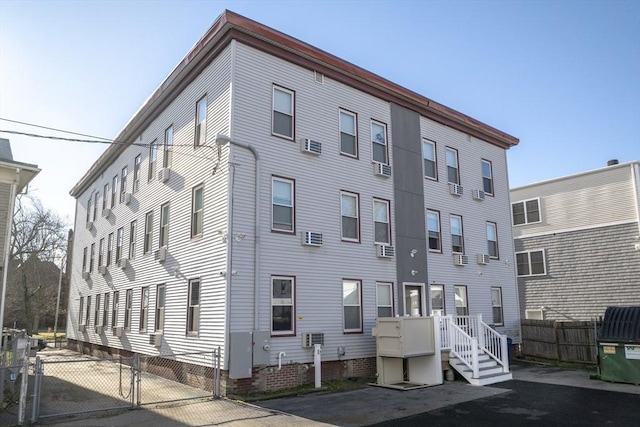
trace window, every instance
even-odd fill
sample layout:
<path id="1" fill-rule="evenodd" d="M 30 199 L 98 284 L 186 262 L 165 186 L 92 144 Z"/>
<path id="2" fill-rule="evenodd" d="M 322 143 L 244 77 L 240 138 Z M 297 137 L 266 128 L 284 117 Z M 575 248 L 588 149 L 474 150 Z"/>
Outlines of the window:
<path id="1" fill-rule="evenodd" d="M 205 144 L 206 138 L 207 101 L 206 96 L 198 101 L 196 105 L 196 119 L 195 132 L 194 147 L 200 146 Z"/>
<path id="2" fill-rule="evenodd" d="M 458 154 L 457 150 L 447 147 L 446 146 L 445 153 L 446 157 L 447 173 L 447 178 L 449 183 L 460 184 L 460 180 L 458 162 Z"/>
<path id="3" fill-rule="evenodd" d="M 493 187 L 492 164 L 490 161 L 482 159 L 481 162 L 482 173 L 483 183 L 483 190 L 485 194 L 492 195 L 494 194 Z"/>
<path id="4" fill-rule="evenodd" d="M 450 227 L 452 243 L 452 253 L 464 253 L 464 241 L 463 234 L 462 217 L 455 215 L 450 215 Z"/>
<path id="5" fill-rule="evenodd" d="M 87 202 L 86 218 L 86 222 L 89 223 L 91 220 L 92 205 L 92 197 L 89 197 L 88 201 Z"/>
<path id="6" fill-rule="evenodd" d="M 110 184 L 106 183 L 103 188 L 103 197 L 102 204 L 103 216 L 104 214 L 104 210 L 107 209 L 108 205 L 109 185 Z"/>
<path id="7" fill-rule="evenodd" d="M 444 290 L 444 285 L 430 285 L 431 305 L 431 315 L 434 316 L 436 315 L 443 316 L 445 315 Z"/>
<path id="8" fill-rule="evenodd" d="M 148 318 L 149 300 L 149 286 L 141 288 L 141 301 L 140 312 L 139 331 L 146 331 L 147 327 Z"/>
<path id="9" fill-rule="evenodd" d="M 361 292 L 361 282 L 357 280 L 343 280 L 343 320 L 344 332 L 362 332 Z"/>
<path id="10" fill-rule="evenodd" d="M 133 291 L 132 289 L 128 289 L 127 291 L 126 289 L 125 309 L 124 328 L 129 330 L 131 328 L 132 310 Z"/>
<path id="11" fill-rule="evenodd" d="M 172 157 L 173 135 L 173 126 L 171 126 L 165 130 L 164 148 L 163 159 L 163 168 L 170 168 L 172 164 Z"/>
<path id="12" fill-rule="evenodd" d="M 153 212 L 148 212 L 145 217 L 145 223 L 144 246 L 144 254 L 150 253 L 152 246 L 153 221 Z"/>
<path id="13" fill-rule="evenodd" d="M 97 209 L 98 209 L 99 193 L 97 190 L 94 195 L 93 211 L 92 215 L 93 217 L 92 221 L 96 221 L 98 216 Z"/>
<path id="14" fill-rule="evenodd" d="M 294 209 L 294 181 L 286 179 L 273 177 L 272 180 L 272 230 L 288 232 L 294 232 L 294 220 L 295 216 Z"/>
<path id="15" fill-rule="evenodd" d="M 393 298 L 392 283 L 376 283 L 377 301 L 377 317 L 393 317 Z"/>
<path id="16" fill-rule="evenodd" d="M 533 251 L 516 253 L 517 267 L 517 276 L 525 276 L 546 275 L 545 259 L 544 250 L 539 250 L 537 251 Z"/>
<path id="17" fill-rule="evenodd" d="M 100 324 L 99 322 L 101 318 L 100 314 L 101 312 L 100 308 L 101 298 L 101 294 L 97 294 L 95 298 L 94 319 L 94 325 L 97 326 Z"/>
<path id="18" fill-rule="evenodd" d="M 187 335 L 193 336 L 197 336 L 199 331 L 199 316 L 200 294 L 200 279 L 193 279 L 189 281 L 188 303 L 187 320 Z"/>
<path id="19" fill-rule="evenodd" d="M 429 251 L 438 252 L 442 252 L 441 240 L 440 223 L 440 215 L 438 211 L 427 210 L 427 221 L 428 237 Z"/>
<path id="20" fill-rule="evenodd" d="M 340 149 L 341 153 L 349 156 L 356 157 L 358 156 L 357 147 L 357 116 L 353 113 L 342 110 L 339 110 L 339 117 L 340 139 Z"/>
<path id="21" fill-rule="evenodd" d="M 90 246 L 90 255 L 89 268 L 89 272 L 92 273 L 94 269 L 94 265 L 95 247 L 95 243 L 92 243 Z"/>
<path id="22" fill-rule="evenodd" d="M 127 191 L 127 186 L 128 168 L 126 165 L 122 170 L 121 175 L 120 196 L 120 203 L 126 202 L 125 201 L 125 195 Z"/>
<path id="23" fill-rule="evenodd" d="M 498 247 L 497 228 L 497 224 L 492 222 L 486 222 L 486 232 L 488 249 L 488 253 L 491 258 L 497 259 L 499 256 Z"/>
<path id="24" fill-rule="evenodd" d="M 163 331 L 164 327 L 165 300 L 165 294 L 166 288 L 164 284 L 157 285 L 156 300 L 155 323 L 155 331 Z"/>
<path id="25" fill-rule="evenodd" d="M 117 198 L 118 186 L 118 175 L 117 175 L 112 178 L 111 198 L 111 208 L 114 208 L 116 203 Z"/>
<path id="26" fill-rule="evenodd" d="M 341 192 L 341 198 L 342 240 L 359 242 L 359 196 L 353 193 Z"/>
<path id="27" fill-rule="evenodd" d="M 119 303 L 119 291 L 115 291 L 113 294 L 112 316 L 111 321 L 112 327 L 114 328 L 118 326 Z"/>
<path id="28" fill-rule="evenodd" d="M 157 140 L 154 140 L 150 145 L 149 163 L 148 174 L 148 181 L 151 181 L 154 177 L 156 173 L 157 149 Z"/>
<path id="29" fill-rule="evenodd" d="M 468 307 L 467 290 L 467 286 L 456 285 L 458 286 L 454 286 L 455 305 L 456 311 L 456 315 L 461 316 L 465 316 L 469 314 Z"/>
<path id="30" fill-rule="evenodd" d="M 134 166 L 133 187 L 133 191 L 134 193 L 138 191 L 139 187 L 140 170 L 141 166 L 141 155 L 137 155 L 134 160 Z"/>
<path id="31" fill-rule="evenodd" d="M 273 105 L 272 128 L 272 132 L 274 135 L 284 137 L 290 139 L 294 139 L 294 92 L 283 88 L 274 86 L 273 89 Z"/>
<path id="32" fill-rule="evenodd" d="M 129 252 L 128 256 L 130 260 L 135 258 L 136 247 L 137 231 L 137 222 L 138 221 L 134 220 L 130 223 L 130 233 Z"/>
<path id="33" fill-rule="evenodd" d="M 117 230 L 116 243 L 116 250 L 115 263 L 118 264 L 122 257 L 123 244 L 124 236 L 124 231 L 123 227 L 122 227 Z"/>
<path id="34" fill-rule="evenodd" d="M 203 213 L 204 209 L 203 202 L 203 185 L 199 185 L 192 190 L 192 207 L 191 230 L 191 237 L 201 236 L 203 232 Z"/>
<path id="35" fill-rule="evenodd" d="M 83 254 L 82 269 L 83 272 L 87 272 L 87 267 L 88 253 L 88 249 L 86 246 L 83 250 Z"/>
<path id="36" fill-rule="evenodd" d="M 518 225 L 541 222 L 541 219 L 539 205 L 539 199 L 534 199 L 517 202 L 512 203 L 512 207 L 513 225 Z"/>
<path id="37" fill-rule="evenodd" d="M 161 206 L 160 215 L 160 226 L 159 243 L 159 247 L 168 247 L 169 229 L 169 204 L 167 203 Z"/>
<path id="38" fill-rule="evenodd" d="M 500 287 L 491 287 L 491 295 L 493 318 L 493 324 L 497 326 L 503 325 L 504 323 L 502 305 L 502 292 Z"/>
<path id="39" fill-rule="evenodd" d="M 423 145 L 423 158 L 424 176 L 427 178 L 437 180 L 437 169 L 436 150 L 436 146 L 435 142 L 423 139 L 422 143 Z"/>
<path id="40" fill-rule="evenodd" d="M 112 254 L 113 248 L 113 233 L 108 234 L 107 249 L 106 265 L 107 267 L 111 265 Z"/>
<path id="41" fill-rule="evenodd" d="M 373 203 L 374 221 L 375 243 L 384 244 L 391 244 L 391 234 L 389 216 L 389 202 L 385 200 L 375 199 Z"/>
<path id="42" fill-rule="evenodd" d="M 103 266 L 104 258 L 104 238 L 102 238 L 99 240 L 98 259 L 98 267 L 99 267 Z"/>
<path id="43" fill-rule="evenodd" d="M 102 326 L 106 328 L 108 325 L 108 316 L 109 310 L 110 294 L 105 292 L 104 296 L 104 300 L 102 314 Z"/>
<path id="44" fill-rule="evenodd" d="M 409 284 L 403 284 L 404 289 L 405 309 L 405 315 L 416 316 L 426 316 L 426 301 L 424 298 L 425 289 L 423 284 L 417 284 L 413 283 Z"/>
<path id="45" fill-rule="evenodd" d="M 372 145 L 373 161 L 385 164 L 388 164 L 387 152 L 387 148 L 386 125 L 382 123 L 373 121 L 371 123 L 371 137 Z"/>
<path id="46" fill-rule="evenodd" d="M 79 315 L 78 317 L 80 326 L 81 325 L 86 323 L 83 323 L 84 305 L 84 297 L 80 297 L 79 308 Z"/>
<path id="47" fill-rule="evenodd" d="M 295 289 L 294 278 L 290 277 L 272 277 L 272 298 L 271 302 L 272 310 L 272 335 L 291 335 L 295 333 L 294 315 L 295 317 L 294 306 L 295 297 L 294 293 Z"/>
<path id="48" fill-rule="evenodd" d="M 87 296 L 86 300 L 87 304 L 85 316 L 85 325 L 89 326 L 90 322 L 91 302 L 91 296 Z"/>

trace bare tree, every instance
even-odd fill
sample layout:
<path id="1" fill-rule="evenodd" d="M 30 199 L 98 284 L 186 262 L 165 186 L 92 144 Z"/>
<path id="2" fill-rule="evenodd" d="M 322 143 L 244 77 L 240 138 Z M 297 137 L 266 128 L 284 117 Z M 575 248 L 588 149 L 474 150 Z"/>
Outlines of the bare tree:
<path id="1" fill-rule="evenodd" d="M 4 324 L 26 329 L 28 334 L 39 329 L 41 320 L 53 323 L 57 293 L 60 261 L 67 249 L 66 222 L 53 212 L 45 208 L 39 200 L 30 196 L 22 195 L 17 198 L 10 244 L 10 261 L 8 275 L 7 297 L 5 303 L 5 313 Z"/>

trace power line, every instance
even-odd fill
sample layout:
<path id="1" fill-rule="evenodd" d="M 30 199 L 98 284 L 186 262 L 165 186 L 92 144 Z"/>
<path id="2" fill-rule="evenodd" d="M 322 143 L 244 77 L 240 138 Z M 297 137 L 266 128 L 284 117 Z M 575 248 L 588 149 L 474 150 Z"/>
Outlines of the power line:
<path id="1" fill-rule="evenodd" d="M 109 141 L 111 141 L 111 139 L 80 133 L 49 127 L 21 121 L 14 120 L 0 117 L 0 121 L 6 121 L 18 124 L 45 129 L 50 130 L 71 134 L 81 136 Z"/>

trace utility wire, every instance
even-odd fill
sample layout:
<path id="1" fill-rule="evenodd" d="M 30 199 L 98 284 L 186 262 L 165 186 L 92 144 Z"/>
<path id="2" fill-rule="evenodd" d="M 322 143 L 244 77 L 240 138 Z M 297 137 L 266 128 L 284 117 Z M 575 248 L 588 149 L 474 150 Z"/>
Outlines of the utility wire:
<path id="1" fill-rule="evenodd" d="M 50 130 L 71 134 L 81 136 L 109 141 L 112 139 L 107 138 L 99 137 L 91 135 L 64 130 L 35 124 L 4 118 L 0 117 L 0 121 L 5 121 L 18 124 L 45 129 Z"/>

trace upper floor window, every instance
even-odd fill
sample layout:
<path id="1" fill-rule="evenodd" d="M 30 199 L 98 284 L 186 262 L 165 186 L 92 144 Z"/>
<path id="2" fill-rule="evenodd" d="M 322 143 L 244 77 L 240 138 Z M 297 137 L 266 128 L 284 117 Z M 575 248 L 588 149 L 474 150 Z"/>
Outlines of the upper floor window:
<path id="1" fill-rule="evenodd" d="M 490 195 L 494 195 L 493 185 L 492 164 L 489 160 L 482 159 L 481 162 L 482 173 L 483 185 L 483 190 L 485 194 Z"/>
<path id="2" fill-rule="evenodd" d="M 117 230 L 116 241 L 116 246 L 115 263 L 118 264 L 122 257 L 123 244 L 124 236 L 124 228 L 122 227 Z"/>
<path id="3" fill-rule="evenodd" d="M 131 328 L 131 324 L 133 308 L 133 289 L 127 289 L 125 297 L 125 309 L 124 328 L 129 329 Z"/>
<path id="4" fill-rule="evenodd" d="M 294 207 L 294 180 L 273 177 L 272 180 L 272 230 L 290 232 L 294 232 L 294 220 L 295 216 Z"/>
<path id="5" fill-rule="evenodd" d="M 92 221 L 96 221 L 98 216 L 97 210 L 98 210 L 99 193 L 97 190 L 94 195 L 93 211 L 92 216 L 93 214 L 93 218 Z"/>
<path id="6" fill-rule="evenodd" d="M 273 86 L 273 102 L 272 125 L 272 134 L 290 139 L 294 139 L 294 102 L 295 92 L 281 87 Z"/>
<path id="7" fill-rule="evenodd" d="M 200 146 L 205 144 L 206 140 L 207 109 L 207 101 L 206 96 L 198 100 L 196 107 L 196 118 L 194 147 Z"/>
<path id="8" fill-rule="evenodd" d="M 109 185 L 110 184 L 106 183 L 103 188 L 103 195 L 102 204 L 103 216 L 104 214 L 104 210 L 108 208 L 108 203 L 109 197 L 108 199 L 109 191 Z"/>
<path id="9" fill-rule="evenodd" d="M 440 215 L 438 211 L 427 210 L 427 215 L 428 242 L 429 251 L 442 252 L 441 238 L 440 225 Z"/>
<path id="10" fill-rule="evenodd" d="M 437 180 L 437 167 L 436 150 L 436 146 L 435 142 L 423 139 L 422 143 L 423 147 L 423 158 L 424 176 L 427 178 Z"/>
<path id="11" fill-rule="evenodd" d="M 345 280 L 343 282 L 343 322 L 344 332 L 362 332 L 362 316 L 361 293 L 361 282 L 358 280 Z"/>
<path id="12" fill-rule="evenodd" d="M 108 324 L 108 316 L 109 310 L 110 294 L 105 292 L 104 297 L 103 307 L 102 316 L 102 325 L 106 328 Z"/>
<path id="13" fill-rule="evenodd" d="M 159 247 L 164 247 L 168 246 L 169 230 L 169 203 L 161 205 L 160 220 L 160 228 L 159 243 Z"/>
<path id="14" fill-rule="evenodd" d="M 148 320 L 149 306 L 149 288 L 150 287 L 146 286 L 141 289 L 141 303 L 140 308 L 139 331 L 146 331 L 147 327 Z"/>
<path id="15" fill-rule="evenodd" d="M 145 228 L 144 241 L 143 246 L 144 254 L 150 253 L 152 246 L 153 221 L 153 211 L 146 213 L 145 220 Z"/>
<path id="16" fill-rule="evenodd" d="M 197 336 L 199 331 L 199 317 L 200 295 L 200 279 L 192 279 L 189 281 L 188 298 L 187 323 L 187 336 Z"/>
<path id="17" fill-rule="evenodd" d="M 357 116 L 353 113 L 344 110 L 340 110 L 339 113 L 340 141 L 340 149 L 341 153 L 349 156 L 358 157 L 357 146 Z"/>
<path id="18" fill-rule="evenodd" d="M 157 140 L 154 140 L 150 145 L 149 161 L 148 176 L 148 181 L 151 181 L 154 177 L 156 173 L 157 153 Z"/>
<path id="19" fill-rule="evenodd" d="M 133 187 L 133 191 L 134 193 L 138 191 L 139 187 L 140 170 L 141 166 L 141 155 L 137 155 L 134 160 L 134 166 Z"/>
<path id="20" fill-rule="evenodd" d="M 114 208 L 116 203 L 118 191 L 118 179 L 119 179 L 118 175 L 115 175 L 112 180 L 111 197 L 111 208 Z"/>
<path id="21" fill-rule="evenodd" d="M 500 287 L 491 287 L 491 295 L 493 318 L 493 325 L 500 326 L 504 324 L 503 312 L 502 303 L 502 291 Z"/>
<path id="22" fill-rule="evenodd" d="M 130 223 L 130 236 L 129 249 L 129 253 L 128 255 L 131 260 L 135 258 L 136 247 L 137 231 L 137 222 L 138 221 L 134 220 Z"/>
<path id="23" fill-rule="evenodd" d="M 464 241 L 463 232 L 462 217 L 457 215 L 450 215 L 450 226 L 452 245 L 452 253 L 464 253 Z"/>
<path id="24" fill-rule="evenodd" d="M 107 250 L 106 265 L 107 267 L 111 265 L 113 246 L 113 241 L 114 233 L 110 233 L 108 236 L 107 246 Z"/>
<path id="25" fill-rule="evenodd" d="M 164 148 L 163 159 L 163 168 L 170 168 L 172 163 L 172 158 L 173 136 L 173 126 L 171 126 L 165 130 Z"/>
<path id="26" fill-rule="evenodd" d="M 87 272 L 88 251 L 88 246 L 83 249 L 82 273 L 83 272 Z"/>
<path id="27" fill-rule="evenodd" d="M 522 201 L 512 203 L 512 207 L 513 225 L 518 225 L 541 222 L 541 218 L 539 204 L 539 199 L 539 198 Z"/>
<path id="28" fill-rule="evenodd" d="M 430 285 L 431 305 L 431 315 L 434 316 L 436 315 L 443 316 L 445 315 L 444 289 L 444 285 Z"/>
<path id="29" fill-rule="evenodd" d="M 79 306 L 79 315 L 78 320 L 79 318 L 79 324 L 86 324 L 83 322 L 84 306 L 84 297 L 80 297 Z"/>
<path id="30" fill-rule="evenodd" d="M 388 164 L 387 137 L 386 132 L 386 125 L 382 123 L 374 121 L 371 121 L 371 131 L 372 151 L 373 161 L 385 164 Z"/>
<path id="31" fill-rule="evenodd" d="M 95 298 L 94 319 L 94 325 L 99 327 L 101 318 L 100 314 L 101 312 L 100 308 L 101 298 L 101 294 L 97 294 Z"/>
<path id="32" fill-rule="evenodd" d="M 90 255 L 89 268 L 89 272 L 92 273 L 94 268 L 95 248 L 95 243 L 91 243 L 90 248 Z"/>
<path id="33" fill-rule="evenodd" d="M 86 217 L 86 221 L 87 223 L 91 221 L 92 203 L 92 197 L 89 197 L 88 201 L 87 202 Z"/>
<path id="34" fill-rule="evenodd" d="M 378 282 L 376 285 L 377 309 L 377 317 L 393 317 L 393 288 L 391 283 L 387 283 Z"/>
<path id="35" fill-rule="evenodd" d="M 461 316 L 468 316 L 469 314 L 468 302 L 467 293 L 467 287 L 462 285 L 455 285 L 454 288 L 455 305 L 456 311 L 456 315 Z"/>
<path id="36" fill-rule="evenodd" d="M 111 324 L 113 328 L 117 327 L 118 325 L 119 303 L 119 291 L 114 291 L 113 296 L 112 314 L 111 319 Z"/>
<path id="37" fill-rule="evenodd" d="M 98 267 L 99 267 L 103 266 L 104 258 L 104 238 L 101 238 L 99 241 L 98 256 Z"/>
<path id="38" fill-rule="evenodd" d="M 342 240 L 359 242 L 359 231 L 360 227 L 359 222 L 359 195 L 357 194 L 345 192 L 341 192 L 341 224 L 342 230 L 341 232 Z"/>
<path id="39" fill-rule="evenodd" d="M 203 232 L 203 213 L 204 209 L 203 202 L 203 185 L 199 185 L 192 190 L 192 205 L 191 228 L 191 237 L 200 236 Z"/>
<path id="40" fill-rule="evenodd" d="M 460 178 L 458 162 L 458 151 L 452 148 L 446 147 L 445 151 L 447 170 L 447 175 L 448 183 L 460 184 Z"/>
<path id="41" fill-rule="evenodd" d="M 374 232 L 375 236 L 374 239 L 375 243 L 386 244 L 391 244 L 391 235 L 389 215 L 390 214 L 389 203 L 387 200 L 374 199 L 373 203 L 374 219 Z"/>
<path id="42" fill-rule="evenodd" d="M 87 302 L 86 312 L 85 319 L 85 325 L 89 325 L 90 323 L 91 302 L 91 296 L 87 296 L 86 300 Z"/>
<path id="43" fill-rule="evenodd" d="M 155 322 L 155 331 L 163 331 L 164 327 L 165 298 L 166 288 L 165 284 L 161 284 L 157 286 L 156 299 Z"/>
<path id="44" fill-rule="evenodd" d="M 517 276 L 523 276 L 546 275 L 545 257 L 544 250 L 535 250 L 537 251 L 532 251 L 516 253 L 517 271 Z"/>
<path id="45" fill-rule="evenodd" d="M 271 302 L 272 310 L 272 335 L 290 335 L 295 334 L 295 309 L 294 305 L 295 299 L 295 283 L 293 277 L 286 277 L 274 276 L 272 279 L 272 298 Z"/>
<path id="46" fill-rule="evenodd" d="M 488 248 L 488 253 L 491 258 L 499 258 L 498 245 L 497 224 L 492 222 L 486 222 L 486 232 Z"/>
<path id="47" fill-rule="evenodd" d="M 123 203 L 125 200 L 125 195 L 127 191 L 128 166 L 124 166 L 121 173 L 121 180 L 120 199 L 120 203 Z"/>

